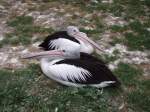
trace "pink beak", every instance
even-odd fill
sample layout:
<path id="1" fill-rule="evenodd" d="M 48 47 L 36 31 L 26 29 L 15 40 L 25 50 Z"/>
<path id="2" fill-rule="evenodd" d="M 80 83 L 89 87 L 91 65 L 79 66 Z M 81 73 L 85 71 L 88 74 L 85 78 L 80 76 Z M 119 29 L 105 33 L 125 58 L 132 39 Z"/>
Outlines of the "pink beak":
<path id="1" fill-rule="evenodd" d="M 39 57 L 48 56 L 63 56 L 64 54 L 64 52 L 60 50 L 50 50 L 52 51 L 48 51 L 38 52 L 25 54 L 22 56 L 21 57 L 22 59 L 26 59 Z"/>
<path id="2" fill-rule="evenodd" d="M 99 47 L 99 45 L 85 35 L 82 35 L 85 33 L 80 32 L 75 34 L 75 38 L 77 38 L 83 41 L 84 42 L 88 42 L 89 43 L 94 47 L 101 52 L 105 52 Z"/>

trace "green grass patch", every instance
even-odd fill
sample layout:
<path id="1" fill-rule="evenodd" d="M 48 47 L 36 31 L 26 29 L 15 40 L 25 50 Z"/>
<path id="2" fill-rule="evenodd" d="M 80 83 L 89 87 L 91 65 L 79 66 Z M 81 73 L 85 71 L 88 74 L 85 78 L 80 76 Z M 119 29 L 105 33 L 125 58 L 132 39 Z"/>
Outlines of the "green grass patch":
<path id="1" fill-rule="evenodd" d="M 150 43 L 149 45 L 150 41 L 150 38 L 147 36 L 150 34 L 146 35 L 136 35 L 132 33 L 126 33 L 125 36 L 126 40 L 125 44 L 129 47 L 130 50 L 139 50 L 150 49 Z"/>
<path id="2" fill-rule="evenodd" d="M 150 94 L 150 81 L 148 80 L 141 80 L 139 88 L 143 90 L 141 91 L 144 91 Z"/>
<path id="3" fill-rule="evenodd" d="M 128 94 L 127 100 L 128 104 L 129 107 L 133 109 L 133 110 L 137 112 L 142 112 L 140 111 L 145 112 L 149 112 L 150 110 L 150 98 L 149 94 L 146 93 L 146 92 L 138 90 L 137 90 L 135 91 L 134 91 Z"/>
<path id="4" fill-rule="evenodd" d="M 21 109 L 25 109 L 26 98 L 27 99 L 31 96 L 28 96 L 27 89 L 30 88 L 30 84 L 34 81 L 33 77 L 35 74 L 37 78 L 38 73 L 37 70 L 38 70 L 37 66 L 31 64 L 30 69 L 19 70 L 15 71 L 4 70 L 0 70 L 0 110 L 3 111 L 21 111 Z"/>
<path id="5" fill-rule="evenodd" d="M 145 16 L 149 13 L 146 10 L 149 6 L 150 3 L 149 0 L 142 0 L 144 1 L 138 0 L 135 3 L 135 0 L 128 0 L 124 1 L 120 0 L 115 0 L 111 3 L 103 3 L 100 1 L 99 1 L 96 3 L 92 1 L 89 1 L 87 2 L 83 0 L 75 0 L 77 1 L 70 0 L 66 0 L 62 1 L 58 0 L 57 1 L 65 4 L 69 4 L 77 7 L 80 7 L 82 10 L 87 11 L 90 13 L 95 11 L 95 10 L 97 11 L 113 13 L 116 16 L 121 16 L 128 20 L 130 19 L 134 19 L 139 17 L 140 16 Z M 51 0 L 49 1 L 53 1 L 55 0 Z"/>
<path id="6" fill-rule="evenodd" d="M 9 26 L 16 27 L 24 25 L 29 25 L 33 23 L 33 18 L 30 16 L 17 16 L 16 18 L 11 20 L 12 21 L 8 21 L 7 25 L 8 23 Z"/>
<path id="7" fill-rule="evenodd" d="M 114 73 L 119 77 L 121 81 L 123 86 L 126 86 L 124 87 L 128 89 L 123 92 L 125 99 L 126 97 L 127 104 L 127 108 L 133 111 L 134 112 L 146 112 L 150 111 L 150 96 L 149 98 L 150 90 L 150 84 L 149 80 L 145 80 L 141 79 L 142 73 L 142 71 L 140 69 L 133 67 L 130 65 L 122 63 L 120 63 L 118 67 L 119 68 L 114 71 Z M 128 90 L 129 88 L 129 92 Z"/>
<path id="8" fill-rule="evenodd" d="M 16 16 L 18 17 L 14 18 L 7 22 L 8 26 L 10 26 L 14 28 L 15 30 L 14 32 L 6 34 L 4 39 L 0 42 L 1 46 L 2 48 L 2 46 L 7 44 L 16 45 L 20 44 L 25 45 L 31 44 L 32 42 L 32 38 L 33 34 L 38 33 L 42 34 L 45 33 L 52 33 L 54 30 L 51 28 L 43 28 L 39 26 L 35 26 L 33 23 L 33 18 L 30 16 Z"/>
<path id="9" fill-rule="evenodd" d="M 150 4 L 149 0 L 137 0 L 135 3 L 135 0 L 124 0 L 126 1 L 118 0 L 113 0 L 113 2 L 111 3 L 103 3 L 103 2 L 99 0 L 97 2 L 91 1 L 79 0 L 73 1 L 75 0 L 47 0 L 50 2 L 56 2 L 56 1 L 60 3 L 68 5 L 69 4 L 76 7 L 80 7 L 81 9 L 90 13 L 94 12 L 95 11 L 99 11 L 108 13 L 112 13 L 116 16 L 120 16 L 126 19 L 126 20 L 138 18 L 140 17 L 149 15 L 148 11 L 146 10 L 149 8 Z"/>
<path id="10" fill-rule="evenodd" d="M 127 41 L 123 38 L 119 38 L 115 37 L 111 42 L 108 43 L 111 44 L 113 46 L 114 46 L 118 43 L 121 44 L 119 43 L 125 44 L 123 43 Z"/>
<path id="11" fill-rule="evenodd" d="M 126 26 L 113 25 L 110 27 L 110 28 L 112 32 L 118 32 L 122 33 L 128 29 L 128 27 Z"/>
<path id="12" fill-rule="evenodd" d="M 106 112 L 108 111 L 107 106 L 108 106 L 106 98 L 102 96 L 102 95 L 99 90 L 97 90 L 93 88 L 79 88 L 81 89 L 75 88 L 59 88 L 54 94 L 52 98 L 53 102 L 53 105 L 52 103 L 51 108 L 58 107 L 60 110 L 72 112 L 80 111 L 87 112 L 85 111 L 96 112 L 94 111 Z"/>
<path id="13" fill-rule="evenodd" d="M 149 22 L 147 21 L 143 23 L 139 22 L 141 21 L 136 20 L 134 21 L 129 23 L 129 25 L 124 27 L 125 28 L 123 28 L 116 26 L 117 25 L 111 27 L 111 30 L 114 32 L 122 32 L 124 36 L 124 38 L 120 39 L 116 38 L 111 42 L 110 43 L 110 44 L 115 45 L 116 43 L 120 43 L 124 44 L 128 46 L 129 50 L 140 50 L 142 51 L 146 49 L 149 50 L 150 48 L 150 40 L 149 36 L 150 38 L 150 32 L 146 29 L 150 27 L 149 24 Z M 130 30 L 133 32 L 128 32 L 124 33 L 123 31 L 127 30 L 126 29 Z"/>
<path id="14" fill-rule="evenodd" d="M 117 75 L 120 79 L 122 83 L 126 86 L 136 86 L 137 82 L 138 84 L 138 79 L 139 77 L 142 73 L 142 71 L 134 67 L 133 67 L 130 65 L 122 63 L 121 62 L 118 66 L 118 69 L 115 70 L 114 73 L 117 74 Z"/>
<path id="15" fill-rule="evenodd" d="M 150 32 L 146 29 L 148 26 L 147 22 L 142 23 L 136 20 L 135 21 L 130 23 L 129 25 L 130 29 L 135 33 L 126 33 L 125 36 L 127 40 L 127 45 L 132 49 L 144 50 L 145 49 L 150 49 L 150 45 L 149 44 L 150 40 L 149 36 L 150 38 Z"/>
<path id="16" fill-rule="evenodd" d="M 105 55 L 103 56 L 106 63 L 109 63 L 115 61 L 117 58 L 117 56 L 113 56 Z"/>

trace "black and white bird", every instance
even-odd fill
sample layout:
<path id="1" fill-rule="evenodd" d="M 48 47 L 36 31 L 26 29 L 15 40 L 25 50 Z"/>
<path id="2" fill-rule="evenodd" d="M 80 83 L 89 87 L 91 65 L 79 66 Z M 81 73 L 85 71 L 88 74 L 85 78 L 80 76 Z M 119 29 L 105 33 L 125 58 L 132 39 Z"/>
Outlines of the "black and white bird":
<path id="1" fill-rule="evenodd" d="M 78 28 L 74 26 L 68 26 L 66 30 L 67 31 L 60 31 L 56 32 L 51 35 L 50 34 L 47 38 L 46 36 L 46 39 L 38 46 L 44 49 L 45 50 L 70 50 L 74 51 L 78 49 L 80 49 L 80 52 L 82 52 L 90 54 L 94 51 L 94 48 L 98 49 L 101 53 L 102 52 L 104 51 L 93 41 L 89 38 L 88 38 L 86 34 L 82 32 L 80 32 Z"/>
<path id="2" fill-rule="evenodd" d="M 109 86 L 119 86 L 120 84 L 120 82 L 118 80 L 103 62 L 95 57 L 92 56 L 86 53 L 80 53 L 79 50 L 75 52 L 76 51 L 52 50 L 50 51 L 45 51 L 36 53 L 32 53 L 24 55 L 23 58 L 28 59 L 26 58 L 30 58 L 37 57 L 41 59 L 41 68 L 44 74 L 50 78 L 64 85 L 69 86 L 81 87 L 86 86 L 90 86 L 94 87 L 101 88 Z"/>

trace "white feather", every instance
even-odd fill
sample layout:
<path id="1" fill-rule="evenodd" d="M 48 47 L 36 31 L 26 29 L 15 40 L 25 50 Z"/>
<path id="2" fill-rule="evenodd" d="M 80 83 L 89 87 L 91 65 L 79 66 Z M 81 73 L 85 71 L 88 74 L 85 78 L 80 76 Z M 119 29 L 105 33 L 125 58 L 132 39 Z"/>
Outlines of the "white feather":
<path id="1" fill-rule="evenodd" d="M 115 81 L 104 81 L 99 84 L 90 84 L 89 86 L 100 88 L 106 87 L 110 85 L 109 84 L 115 83 Z"/>
<path id="2" fill-rule="evenodd" d="M 80 80 L 85 81 L 86 79 L 86 77 L 90 77 L 91 76 L 90 72 L 89 72 L 86 70 L 82 68 L 74 66 L 75 65 L 61 64 L 54 64 L 59 61 L 61 60 L 54 60 L 50 62 L 46 62 L 48 61 L 43 59 L 41 62 L 41 67 L 44 73 L 49 77 L 55 80 L 58 78 L 59 81 L 59 79 L 62 80 L 68 81 L 70 80 L 74 82 L 76 81 L 74 80 L 82 81 Z"/>
<path id="3" fill-rule="evenodd" d="M 56 49 L 65 50 L 63 49 L 68 50 L 73 50 L 80 49 L 80 44 L 67 39 L 61 38 L 57 38 L 59 39 L 56 39 L 52 41 L 50 41 L 49 45 L 49 49 L 51 47 Z"/>
<path id="4" fill-rule="evenodd" d="M 81 46 L 81 50 L 79 51 L 84 52 L 90 54 L 94 52 L 94 49 L 92 45 L 88 43 L 82 42 L 84 41 L 79 40 Z"/>
<path id="5" fill-rule="evenodd" d="M 72 80 L 71 81 L 75 82 L 75 80 L 81 81 L 81 80 L 85 81 L 86 80 L 86 76 L 88 76 L 89 78 L 90 74 L 87 70 L 86 70 L 82 68 L 77 67 L 73 65 L 61 64 L 57 65 L 55 65 L 49 66 L 49 73 L 50 73 L 52 74 L 48 74 L 46 75 L 50 75 L 49 77 L 52 75 L 53 75 L 53 77 L 61 78 L 62 79 L 66 81 Z"/>

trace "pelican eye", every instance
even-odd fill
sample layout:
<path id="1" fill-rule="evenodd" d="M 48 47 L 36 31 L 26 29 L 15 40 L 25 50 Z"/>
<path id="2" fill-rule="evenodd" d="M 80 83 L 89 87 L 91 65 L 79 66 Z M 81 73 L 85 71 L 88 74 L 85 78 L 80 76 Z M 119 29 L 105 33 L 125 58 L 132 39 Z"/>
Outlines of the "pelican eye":
<path id="1" fill-rule="evenodd" d="M 76 32 L 75 28 L 73 31 Z"/>
<path id="2" fill-rule="evenodd" d="M 64 52 L 66 52 L 66 50 L 61 50 Z"/>

